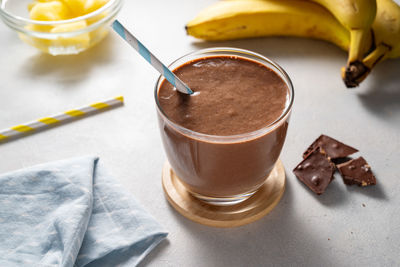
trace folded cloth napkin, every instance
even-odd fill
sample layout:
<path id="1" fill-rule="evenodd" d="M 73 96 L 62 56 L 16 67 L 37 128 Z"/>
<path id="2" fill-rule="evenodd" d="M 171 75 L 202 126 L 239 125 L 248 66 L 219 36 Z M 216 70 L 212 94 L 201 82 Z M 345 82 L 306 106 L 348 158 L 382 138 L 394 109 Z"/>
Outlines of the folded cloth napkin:
<path id="1" fill-rule="evenodd" d="M 15 266 L 132 266 L 137 265 L 143 257 L 149 253 L 167 234 L 154 218 L 145 211 L 124 188 L 108 175 L 96 157 L 84 157 L 50 163 L 10 173 L 0 176 L 0 267 Z"/>

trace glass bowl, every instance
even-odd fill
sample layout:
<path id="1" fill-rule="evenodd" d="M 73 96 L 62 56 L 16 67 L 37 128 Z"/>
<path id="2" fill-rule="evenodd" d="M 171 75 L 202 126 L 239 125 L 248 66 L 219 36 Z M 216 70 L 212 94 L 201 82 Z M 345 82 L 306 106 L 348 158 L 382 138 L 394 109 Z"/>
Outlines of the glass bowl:
<path id="1" fill-rule="evenodd" d="M 33 46 L 46 53 L 53 55 L 62 55 L 77 54 L 93 46 L 99 42 L 109 33 L 110 25 L 121 8 L 122 4 L 122 0 L 110 0 L 102 7 L 92 12 L 85 15 L 66 20 L 48 21 L 31 20 L 29 17 L 28 6 L 34 0 L 0 0 L 0 16 L 9 27 L 17 32 L 20 38 L 25 42 Z"/>

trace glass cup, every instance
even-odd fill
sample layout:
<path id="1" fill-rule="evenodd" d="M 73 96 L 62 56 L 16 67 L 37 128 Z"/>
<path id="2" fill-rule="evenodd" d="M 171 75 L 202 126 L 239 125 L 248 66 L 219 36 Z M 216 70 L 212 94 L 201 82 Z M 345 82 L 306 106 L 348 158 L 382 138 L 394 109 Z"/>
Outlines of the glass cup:
<path id="1" fill-rule="evenodd" d="M 193 131 L 171 121 L 162 109 L 158 97 L 159 90 L 166 78 L 160 76 L 155 85 L 155 97 L 159 126 L 164 147 L 168 160 L 175 174 L 190 193 L 197 198 L 210 204 L 219 205 L 232 205 L 243 201 L 252 196 L 268 177 L 278 159 L 285 140 L 294 94 L 293 86 L 289 77 L 281 67 L 270 59 L 250 51 L 233 48 L 208 48 L 188 54 L 175 61 L 168 67 L 173 70 L 190 61 L 203 58 L 219 56 L 235 56 L 258 62 L 268 67 L 281 77 L 288 88 L 288 94 L 285 108 L 281 115 L 272 123 L 258 130 L 237 135 L 225 136 L 209 135 Z"/>

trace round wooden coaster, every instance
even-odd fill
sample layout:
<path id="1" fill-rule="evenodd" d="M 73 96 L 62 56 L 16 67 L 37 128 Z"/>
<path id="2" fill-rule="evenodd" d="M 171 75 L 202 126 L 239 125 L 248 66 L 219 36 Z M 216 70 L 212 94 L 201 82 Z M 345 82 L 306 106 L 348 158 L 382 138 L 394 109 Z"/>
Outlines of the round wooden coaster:
<path id="1" fill-rule="evenodd" d="M 173 171 L 168 161 L 164 165 L 162 173 L 162 182 L 164 191 L 169 202 L 180 214 L 191 220 L 205 225 L 217 227 L 232 227 L 239 226 L 253 222 L 261 218 L 267 214 L 277 205 L 283 194 L 285 189 L 285 172 L 282 162 L 278 160 L 270 175 L 266 181 L 255 194 L 248 199 L 238 204 L 227 206 L 221 206 L 211 205 L 197 199 L 190 194 Z"/>

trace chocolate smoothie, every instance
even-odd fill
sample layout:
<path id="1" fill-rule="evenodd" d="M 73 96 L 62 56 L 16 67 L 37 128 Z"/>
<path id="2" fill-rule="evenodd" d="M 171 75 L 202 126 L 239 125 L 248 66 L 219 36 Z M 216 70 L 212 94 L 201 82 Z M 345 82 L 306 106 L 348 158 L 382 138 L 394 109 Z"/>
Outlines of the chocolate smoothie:
<path id="1" fill-rule="evenodd" d="M 186 95 L 179 92 L 168 82 L 162 82 L 157 95 L 160 108 L 165 115 L 159 114 L 159 119 L 162 138 L 169 161 L 173 169 L 184 184 L 191 191 L 204 196 L 215 197 L 227 197 L 254 191 L 264 182 L 278 158 L 285 139 L 287 128 L 287 118 L 279 121 L 274 124 L 283 114 L 288 104 L 289 92 L 288 86 L 276 72 L 261 63 L 240 57 L 232 56 L 215 56 L 193 60 L 175 69 L 174 73 L 196 92 L 192 95 Z M 225 136 L 226 138 L 205 137 L 195 133 L 217 136 Z M 165 120 L 164 116 L 174 123 L 191 131 L 177 127 Z M 244 135 L 239 138 L 231 137 L 234 135 Z M 265 129 L 272 124 L 271 129 Z"/>

